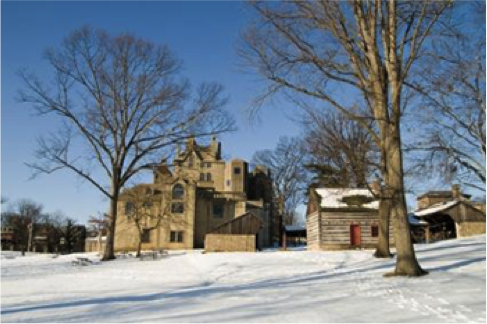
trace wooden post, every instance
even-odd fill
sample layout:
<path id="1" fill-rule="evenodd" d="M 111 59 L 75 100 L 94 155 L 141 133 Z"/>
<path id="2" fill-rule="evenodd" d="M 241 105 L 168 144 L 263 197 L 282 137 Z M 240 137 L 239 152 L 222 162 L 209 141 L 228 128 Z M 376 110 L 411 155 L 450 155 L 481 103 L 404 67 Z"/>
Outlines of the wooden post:
<path id="1" fill-rule="evenodd" d="M 287 250 L 287 239 L 286 230 L 284 229 L 282 229 L 282 234 L 283 232 L 282 237 L 282 248 L 284 251 Z"/>
<path id="2" fill-rule="evenodd" d="M 429 225 L 427 225 L 425 229 L 425 237 L 426 243 L 429 243 L 430 239 L 430 234 Z"/>

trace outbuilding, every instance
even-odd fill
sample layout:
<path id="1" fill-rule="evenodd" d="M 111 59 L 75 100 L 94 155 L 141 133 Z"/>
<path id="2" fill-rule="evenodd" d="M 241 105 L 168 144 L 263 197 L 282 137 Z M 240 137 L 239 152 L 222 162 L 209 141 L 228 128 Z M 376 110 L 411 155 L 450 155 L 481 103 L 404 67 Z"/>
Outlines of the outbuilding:
<path id="1" fill-rule="evenodd" d="M 264 226 L 264 221 L 252 212 L 247 212 L 214 228 L 205 236 L 205 252 L 254 252 L 260 248 L 258 244 L 259 240 L 258 233 Z"/>

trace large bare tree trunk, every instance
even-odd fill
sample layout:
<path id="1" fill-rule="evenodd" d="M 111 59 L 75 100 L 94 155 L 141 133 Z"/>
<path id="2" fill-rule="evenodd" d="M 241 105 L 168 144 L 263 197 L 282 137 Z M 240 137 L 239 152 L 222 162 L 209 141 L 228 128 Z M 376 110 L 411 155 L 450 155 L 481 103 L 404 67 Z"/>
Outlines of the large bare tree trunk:
<path id="1" fill-rule="evenodd" d="M 378 258 L 389 258 L 393 256 L 390 252 L 389 235 L 390 214 L 392 204 L 390 199 L 386 198 L 381 198 L 379 205 L 379 234 L 377 247 L 374 256 Z"/>
<path id="2" fill-rule="evenodd" d="M 386 187 L 390 189 L 392 195 L 391 206 L 397 255 L 396 267 L 393 273 L 386 274 L 388 275 L 411 276 L 419 276 L 427 274 L 420 266 L 417 260 L 413 246 L 410 228 L 407 216 L 407 211 L 404 193 L 403 170 L 403 164 L 401 146 L 400 130 L 398 124 L 394 125 L 390 124 L 390 131 L 389 146 L 387 151 L 388 163 L 387 173 L 388 177 Z"/>

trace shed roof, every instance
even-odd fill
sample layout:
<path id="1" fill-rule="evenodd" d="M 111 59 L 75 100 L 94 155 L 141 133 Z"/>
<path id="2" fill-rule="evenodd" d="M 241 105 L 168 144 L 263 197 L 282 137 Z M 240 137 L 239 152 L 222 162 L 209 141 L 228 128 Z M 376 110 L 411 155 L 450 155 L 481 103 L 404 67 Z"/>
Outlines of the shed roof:
<path id="1" fill-rule="evenodd" d="M 257 234 L 259 230 L 263 227 L 264 221 L 253 213 L 249 211 L 235 218 L 225 222 L 217 226 L 207 233 L 214 234 L 243 234 L 252 235 Z"/>
<path id="2" fill-rule="evenodd" d="M 423 217 L 440 212 L 444 211 L 457 205 L 460 201 L 456 200 L 451 200 L 453 201 L 441 202 L 433 205 L 426 208 L 420 210 L 416 210 L 414 213 L 416 217 Z"/>
<path id="3" fill-rule="evenodd" d="M 342 202 L 342 198 L 347 197 L 359 195 L 369 197 L 373 197 L 373 195 L 369 189 L 345 188 L 316 188 L 315 190 L 321 198 L 321 208 L 358 208 L 347 205 L 345 202 Z M 363 205 L 362 208 L 379 209 L 379 201 L 374 201 Z"/>

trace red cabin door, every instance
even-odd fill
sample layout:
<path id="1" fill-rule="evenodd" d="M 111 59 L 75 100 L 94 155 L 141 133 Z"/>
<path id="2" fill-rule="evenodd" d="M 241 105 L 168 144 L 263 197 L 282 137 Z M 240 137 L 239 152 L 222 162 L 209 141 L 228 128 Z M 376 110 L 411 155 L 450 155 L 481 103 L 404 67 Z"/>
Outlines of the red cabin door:
<path id="1" fill-rule="evenodd" d="M 350 242 L 351 246 L 360 246 L 361 244 L 361 230 L 360 225 L 355 224 L 351 224 L 353 225 L 350 225 Z"/>

